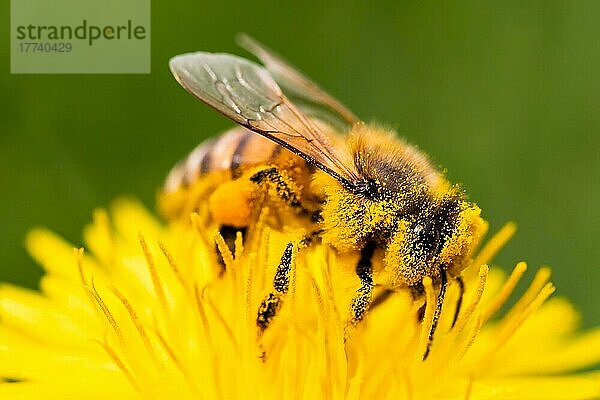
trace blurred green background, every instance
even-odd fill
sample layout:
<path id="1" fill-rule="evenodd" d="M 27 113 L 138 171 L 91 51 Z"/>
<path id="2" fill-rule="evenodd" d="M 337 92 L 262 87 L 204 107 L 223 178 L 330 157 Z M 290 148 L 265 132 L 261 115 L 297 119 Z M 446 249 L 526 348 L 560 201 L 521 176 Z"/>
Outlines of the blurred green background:
<path id="1" fill-rule="evenodd" d="M 152 73 L 148 75 L 10 75 L 9 70 L 9 3 L 4 1 L 1 21 L 0 130 L 0 280 L 34 287 L 42 272 L 25 253 L 22 240 L 31 226 L 46 225 L 76 244 L 81 244 L 81 231 L 95 207 L 108 205 L 115 197 L 129 193 L 153 208 L 156 191 L 170 167 L 202 139 L 232 125 L 183 91 L 167 71 L 169 57 L 191 50 L 223 51 L 246 54 L 232 43 L 236 32 L 246 32 L 276 49 L 365 119 L 389 123 L 448 170 L 452 180 L 462 182 L 496 230 L 507 220 L 518 221 L 519 233 L 496 260 L 508 269 L 521 259 L 533 266 L 551 264 L 559 293 L 569 296 L 584 313 L 584 325 L 600 324 L 600 211 L 600 135 L 600 1 L 508 1 L 494 2 L 382 1 L 326 2 L 313 0 L 292 3 L 255 1 L 174 1 L 152 3 Z"/>

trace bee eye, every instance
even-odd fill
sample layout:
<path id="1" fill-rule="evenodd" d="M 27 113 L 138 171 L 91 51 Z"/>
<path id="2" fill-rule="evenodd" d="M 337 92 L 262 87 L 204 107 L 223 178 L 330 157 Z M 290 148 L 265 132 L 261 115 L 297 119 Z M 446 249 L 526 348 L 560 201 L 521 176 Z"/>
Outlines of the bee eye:
<path id="1" fill-rule="evenodd" d="M 428 222 L 426 223 L 418 223 L 414 226 L 413 231 L 414 236 L 415 234 L 415 247 L 419 249 L 428 253 L 436 250 L 438 246 L 439 238 L 439 232 L 437 228 L 434 223 Z"/>
<path id="2" fill-rule="evenodd" d="M 381 194 L 381 190 L 380 183 L 373 179 L 367 179 L 369 180 L 362 181 L 358 183 L 353 187 L 352 191 L 356 194 L 363 195 L 371 199 L 375 199 L 379 198 Z"/>

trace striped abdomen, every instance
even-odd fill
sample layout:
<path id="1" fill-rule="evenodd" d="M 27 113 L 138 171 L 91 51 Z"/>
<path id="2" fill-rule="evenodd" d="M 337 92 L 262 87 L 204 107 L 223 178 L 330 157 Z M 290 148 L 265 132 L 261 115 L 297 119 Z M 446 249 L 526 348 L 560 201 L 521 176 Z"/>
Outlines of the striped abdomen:
<path id="1" fill-rule="evenodd" d="M 167 193 L 176 191 L 182 187 L 187 187 L 202 175 L 212 172 L 230 170 L 232 180 L 241 175 L 242 167 L 269 163 L 274 160 L 283 148 L 279 145 L 243 127 L 236 127 L 213 139 L 209 139 L 199 144 L 188 156 L 173 167 L 166 179 L 164 189 Z"/>

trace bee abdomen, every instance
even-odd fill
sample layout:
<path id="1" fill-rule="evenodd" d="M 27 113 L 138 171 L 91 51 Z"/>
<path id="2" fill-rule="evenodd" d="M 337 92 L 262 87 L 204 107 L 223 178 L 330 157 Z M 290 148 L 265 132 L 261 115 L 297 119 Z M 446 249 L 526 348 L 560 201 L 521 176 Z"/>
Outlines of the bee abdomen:
<path id="1" fill-rule="evenodd" d="M 213 139 L 206 140 L 201 143 L 184 159 L 175 165 L 167 176 L 164 187 L 166 192 L 173 192 L 182 187 L 187 187 L 203 175 L 218 171 L 230 171 L 232 180 L 239 177 L 244 167 L 268 162 L 274 159 L 281 149 L 279 145 L 243 127 L 236 127 Z"/>

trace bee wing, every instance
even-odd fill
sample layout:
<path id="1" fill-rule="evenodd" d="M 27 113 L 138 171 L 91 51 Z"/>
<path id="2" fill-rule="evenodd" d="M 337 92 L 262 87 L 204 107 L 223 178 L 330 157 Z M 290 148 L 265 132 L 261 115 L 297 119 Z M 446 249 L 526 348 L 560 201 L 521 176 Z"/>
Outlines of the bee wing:
<path id="1" fill-rule="evenodd" d="M 239 45 L 257 57 L 263 64 L 283 90 L 287 94 L 294 99 L 307 115 L 323 120 L 337 127 L 347 128 L 361 121 L 345 106 L 339 101 L 330 95 L 280 56 L 259 42 L 247 35 L 241 33 L 237 39 Z"/>
<path id="2" fill-rule="evenodd" d="M 175 77 L 184 88 L 201 100 L 239 124 L 272 140 L 317 166 L 344 184 L 353 187 L 360 180 L 349 152 L 344 146 L 332 146 L 332 141 L 283 94 L 280 88 L 267 71 L 255 63 L 233 55 L 197 52 L 176 56 L 170 60 L 170 68 Z"/>

